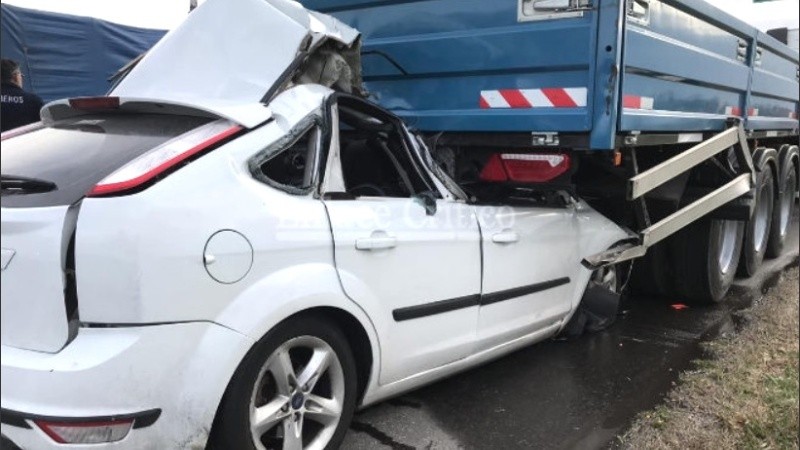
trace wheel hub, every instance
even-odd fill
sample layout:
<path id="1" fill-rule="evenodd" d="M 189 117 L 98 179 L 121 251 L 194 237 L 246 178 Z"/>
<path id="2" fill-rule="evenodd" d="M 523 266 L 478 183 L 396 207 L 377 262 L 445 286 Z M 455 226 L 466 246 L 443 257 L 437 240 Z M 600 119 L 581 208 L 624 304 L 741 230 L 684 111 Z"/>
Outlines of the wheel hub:
<path id="1" fill-rule="evenodd" d="M 291 401 L 290 402 L 291 406 L 294 410 L 298 410 L 302 408 L 305 402 L 305 397 L 302 393 L 298 392 L 291 397 Z"/>

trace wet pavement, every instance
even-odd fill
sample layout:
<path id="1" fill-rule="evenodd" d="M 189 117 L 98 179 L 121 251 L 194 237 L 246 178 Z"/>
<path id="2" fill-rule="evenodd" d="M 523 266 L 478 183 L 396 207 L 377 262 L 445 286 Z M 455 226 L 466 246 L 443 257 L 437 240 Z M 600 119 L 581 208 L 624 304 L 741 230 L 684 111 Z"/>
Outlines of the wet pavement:
<path id="1" fill-rule="evenodd" d="M 672 308 L 669 303 L 682 303 L 677 297 L 673 302 L 636 297 L 626 304 L 627 311 L 610 329 L 569 342 L 551 340 L 529 347 L 498 360 L 364 410 L 357 414 L 342 449 L 595 449 L 608 447 L 638 413 L 656 406 L 675 382 L 680 372 L 689 368 L 692 360 L 702 356 L 700 343 L 735 328 L 735 310 L 748 306 L 783 268 L 797 261 L 798 245 L 798 228 L 796 219 L 785 255 L 778 259 L 766 261 L 761 271 L 749 280 L 737 280 L 726 302 L 716 307 Z"/>

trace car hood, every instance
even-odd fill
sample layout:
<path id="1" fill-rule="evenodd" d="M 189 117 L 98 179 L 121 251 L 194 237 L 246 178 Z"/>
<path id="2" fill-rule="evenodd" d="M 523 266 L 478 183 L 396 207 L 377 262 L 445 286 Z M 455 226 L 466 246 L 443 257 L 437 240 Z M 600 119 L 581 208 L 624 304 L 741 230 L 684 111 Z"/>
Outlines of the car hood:
<path id="1" fill-rule="evenodd" d="M 267 103 L 278 93 L 295 84 L 317 83 L 329 86 L 340 85 L 344 91 L 360 90 L 359 32 L 329 16 L 308 10 L 296 2 L 285 0 L 207 0 L 192 12 L 182 24 L 165 35 L 114 88 L 108 95 L 129 98 L 201 106 L 210 111 L 219 110 L 226 117 L 239 106 Z M 342 72 L 347 72 L 347 80 L 331 74 L 327 64 L 319 64 L 327 58 L 336 59 Z M 269 112 L 265 110 L 264 115 L 268 119 Z"/>

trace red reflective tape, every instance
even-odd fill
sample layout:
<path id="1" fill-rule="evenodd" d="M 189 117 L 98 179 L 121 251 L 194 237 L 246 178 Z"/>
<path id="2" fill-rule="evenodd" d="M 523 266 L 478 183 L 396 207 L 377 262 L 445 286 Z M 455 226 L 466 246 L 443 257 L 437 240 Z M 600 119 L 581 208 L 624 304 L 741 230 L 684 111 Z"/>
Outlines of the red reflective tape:
<path id="1" fill-rule="evenodd" d="M 515 89 L 505 89 L 499 91 L 500 95 L 506 100 L 511 108 L 531 108 L 532 106 L 519 90 Z"/>
<path id="2" fill-rule="evenodd" d="M 629 95 L 623 95 L 623 107 L 633 109 L 641 109 L 641 97 L 637 96 Z"/>
<path id="3" fill-rule="evenodd" d="M 543 94 L 548 98 L 555 107 L 577 107 L 577 105 L 574 101 L 564 89 L 558 88 L 546 88 L 542 90 Z"/>
<path id="4" fill-rule="evenodd" d="M 479 99 L 479 104 L 480 108 L 485 109 L 491 108 L 490 107 L 490 106 L 483 96 L 481 95 Z"/>

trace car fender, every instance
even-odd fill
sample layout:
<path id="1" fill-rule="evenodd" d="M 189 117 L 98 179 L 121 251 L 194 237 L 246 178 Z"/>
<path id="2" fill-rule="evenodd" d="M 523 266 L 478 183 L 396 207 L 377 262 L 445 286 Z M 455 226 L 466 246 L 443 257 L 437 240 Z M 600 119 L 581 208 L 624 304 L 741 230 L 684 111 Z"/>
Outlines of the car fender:
<path id="1" fill-rule="evenodd" d="M 591 255 L 607 250 L 620 241 L 632 236 L 615 223 L 592 208 L 582 200 L 575 204 L 575 218 L 577 222 L 576 231 L 576 237 L 578 241 L 579 254 L 582 258 Z M 572 310 L 564 321 L 565 325 L 578 306 L 587 286 L 592 271 L 584 267 L 579 261 L 575 261 L 576 265 L 580 266 L 576 274 L 575 287 L 571 301 Z"/>
<path id="2" fill-rule="evenodd" d="M 235 298 L 228 305 L 216 318 L 215 322 L 245 335 L 257 341 L 278 324 L 294 315 L 314 308 L 327 307 L 339 309 L 353 316 L 361 325 L 369 338 L 373 363 L 369 383 L 377 379 L 380 363 L 380 343 L 371 315 L 351 300 L 343 293 L 335 266 L 324 263 L 308 263 L 293 266 L 274 272 L 252 284 Z"/>

